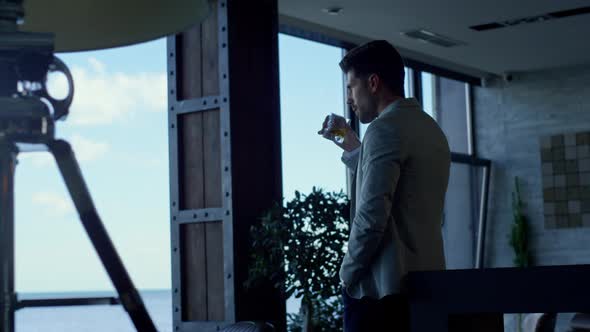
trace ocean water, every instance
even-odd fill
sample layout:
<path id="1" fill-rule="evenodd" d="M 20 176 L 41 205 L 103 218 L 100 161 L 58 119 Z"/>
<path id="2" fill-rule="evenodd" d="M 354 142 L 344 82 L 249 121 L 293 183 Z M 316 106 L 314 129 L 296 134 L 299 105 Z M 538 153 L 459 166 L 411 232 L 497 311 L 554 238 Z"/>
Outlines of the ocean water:
<path id="1" fill-rule="evenodd" d="M 121 305 L 88 305 L 86 306 L 42 307 L 23 308 L 16 311 L 15 318 L 15 332 L 106 332 L 123 332 L 136 331 L 128 315 Z M 160 332 L 172 332 L 172 299 L 170 290 L 150 290 L 148 291 L 140 291 L 143 301 L 155 325 Z M 91 297 L 118 296 L 113 292 L 78 292 L 74 293 L 18 293 L 19 299 L 60 298 L 79 297 Z"/>
<path id="2" fill-rule="evenodd" d="M 123 332 L 136 331 L 129 317 L 121 305 L 88 305 L 86 306 L 42 307 L 35 307 L 19 309 L 15 315 L 16 332 Z M 172 332 L 172 298 L 170 290 L 151 290 L 147 291 L 140 291 L 143 301 L 151 317 L 159 332 Z M 103 297 L 118 296 L 113 292 L 73 292 L 69 293 L 18 293 L 19 299 L 68 298 L 75 297 Z M 287 301 L 287 312 L 295 312 L 299 310 L 300 300 L 292 298 Z"/>

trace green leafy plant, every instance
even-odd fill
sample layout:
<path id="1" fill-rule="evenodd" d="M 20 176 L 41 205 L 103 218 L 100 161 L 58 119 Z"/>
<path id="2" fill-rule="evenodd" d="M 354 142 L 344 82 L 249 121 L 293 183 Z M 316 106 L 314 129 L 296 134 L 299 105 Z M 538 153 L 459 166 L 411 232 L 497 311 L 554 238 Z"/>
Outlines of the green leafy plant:
<path id="1" fill-rule="evenodd" d="M 529 233 L 528 222 L 523 212 L 524 204 L 521 198 L 519 181 L 518 177 L 515 177 L 515 188 L 512 195 L 513 222 L 509 242 L 515 254 L 513 262 L 518 267 L 527 267 L 531 265 L 531 258 L 528 246 L 528 241 Z M 517 331 L 522 331 L 522 314 L 518 313 L 517 316 Z"/>
<path id="2" fill-rule="evenodd" d="M 342 330 L 342 308 L 339 297 L 340 293 L 339 267 L 345 253 L 345 247 L 348 236 L 349 200 L 343 192 L 335 193 L 324 192 L 314 187 L 309 195 L 303 195 L 296 190 L 294 199 L 286 202 L 284 206 L 277 204 L 262 216 L 259 223 L 251 228 L 253 243 L 249 271 L 249 276 L 245 287 L 251 287 L 261 280 L 271 280 L 277 288 L 282 289 L 286 299 L 293 295 L 297 298 L 301 298 L 302 310 L 299 314 L 289 314 L 289 331 L 297 331 L 299 327 L 304 331 L 335 331 Z M 277 271 L 275 266 L 281 266 Z"/>
<path id="3" fill-rule="evenodd" d="M 515 177 L 515 190 L 512 194 L 513 222 L 510 238 L 510 244 L 514 251 L 515 255 L 513 262 L 518 267 L 527 267 L 531 265 L 531 259 L 528 246 L 529 231 L 527 218 L 524 216 L 523 211 L 524 204 L 521 198 L 518 177 Z"/>

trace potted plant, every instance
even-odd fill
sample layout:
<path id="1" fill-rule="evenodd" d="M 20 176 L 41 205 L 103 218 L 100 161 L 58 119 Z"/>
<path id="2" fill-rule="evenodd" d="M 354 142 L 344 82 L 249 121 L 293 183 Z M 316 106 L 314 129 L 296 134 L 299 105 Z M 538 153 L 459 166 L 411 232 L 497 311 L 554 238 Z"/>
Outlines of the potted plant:
<path id="1" fill-rule="evenodd" d="M 325 192 L 314 187 L 309 195 L 304 195 L 296 190 L 294 198 L 283 205 L 277 204 L 262 216 L 259 223 L 251 228 L 253 243 L 249 271 L 249 278 L 245 285 L 249 287 L 261 279 L 272 280 L 277 288 L 282 289 L 286 300 L 293 295 L 301 300 L 301 313 L 288 315 L 289 330 L 311 332 L 342 330 L 342 307 L 339 296 L 340 292 L 339 267 L 345 253 L 345 246 L 348 238 L 349 200 L 343 192 Z M 279 271 L 272 269 L 273 266 L 280 266 Z"/>
<path id="2" fill-rule="evenodd" d="M 527 220 L 523 213 L 523 209 L 524 205 L 522 201 L 520 193 L 519 178 L 515 176 L 515 190 L 512 194 L 513 222 L 509 242 L 515 254 L 513 262 L 518 267 L 527 267 L 531 264 L 530 259 L 531 261 L 528 245 L 528 240 L 529 232 Z"/>
<path id="3" fill-rule="evenodd" d="M 513 249 L 515 256 L 513 261 L 515 266 L 524 268 L 530 266 L 531 260 L 528 244 L 529 231 L 527 219 L 524 214 L 523 211 L 524 204 L 521 198 L 519 181 L 519 177 L 515 177 L 515 188 L 512 194 L 513 223 L 510 234 L 509 243 Z M 517 314 L 517 331 L 520 332 L 522 329 L 522 314 Z"/>

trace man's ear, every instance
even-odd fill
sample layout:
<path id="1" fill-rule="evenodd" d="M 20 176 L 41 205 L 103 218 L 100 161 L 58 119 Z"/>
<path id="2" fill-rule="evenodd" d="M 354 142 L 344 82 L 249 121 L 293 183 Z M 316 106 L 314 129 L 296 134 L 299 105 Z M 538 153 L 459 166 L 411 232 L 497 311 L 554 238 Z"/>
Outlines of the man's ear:
<path id="1" fill-rule="evenodd" d="M 379 76 L 375 74 L 370 74 L 368 78 L 368 82 L 369 90 L 373 93 L 375 93 L 377 90 L 380 84 L 381 84 Z"/>

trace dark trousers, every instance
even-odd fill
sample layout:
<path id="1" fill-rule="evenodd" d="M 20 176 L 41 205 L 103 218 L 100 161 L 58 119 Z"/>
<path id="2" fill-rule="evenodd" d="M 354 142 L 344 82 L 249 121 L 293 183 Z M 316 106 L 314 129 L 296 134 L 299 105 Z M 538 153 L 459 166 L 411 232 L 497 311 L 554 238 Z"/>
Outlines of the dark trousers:
<path id="1" fill-rule="evenodd" d="M 407 298 L 402 295 L 392 295 L 386 296 L 378 300 L 365 297 L 361 299 L 356 299 L 349 296 L 343 289 L 342 291 L 344 310 L 344 332 L 358 332 L 381 331 L 404 332 L 410 332 L 409 323 L 410 319 L 409 304 Z"/>

